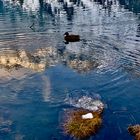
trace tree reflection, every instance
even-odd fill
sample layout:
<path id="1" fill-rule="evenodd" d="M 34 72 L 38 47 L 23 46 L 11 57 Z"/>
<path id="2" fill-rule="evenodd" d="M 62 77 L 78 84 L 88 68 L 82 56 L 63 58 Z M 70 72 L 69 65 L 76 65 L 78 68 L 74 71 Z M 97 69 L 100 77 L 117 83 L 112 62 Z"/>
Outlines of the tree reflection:
<path id="1" fill-rule="evenodd" d="M 43 18 L 46 13 L 52 16 L 52 17 L 59 16 L 66 14 L 67 16 L 67 20 L 73 20 L 74 14 L 76 13 L 75 8 L 75 6 L 80 7 L 81 7 L 84 9 L 86 5 L 90 6 L 93 2 L 100 4 L 104 10 L 109 12 L 108 13 L 109 16 L 112 10 L 112 6 L 118 4 L 117 2 L 119 2 L 119 4 L 124 6 L 124 8 L 129 9 L 129 10 L 134 12 L 135 13 L 139 13 L 140 11 L 140 1 L 138 0 L 104 0 L 100 0 L 86 1 L 86 2 L 83 0 L 53 0 L 55 1 L 49 0 L 14 0 L 9 0 L 9 1 L 14 3 L 14 5 L 19 5 L 25 10 L 32 13 L 33 12 L 39 12 L 39 16 Z M 88 4 L 89 2 L 90 4 L 90 5 Z M 1 7 L 0 9 L 2 9 Z"/>
<path id="2" fill-rule="evenodd" d="M 74 8 L 72 3 L 70 6 L 66 3 L 64 5 L 64 10 L 65 10 L 67 14 L 67 18 L 68 20 L 72 20 L 74 12 Z"/>
<path id="3" fill-rule="evenodd" d="M 124 8 L 129 9 L 129 10 L 134 12 L 135 13 L 139 13 L 140 11 L 140 1 L 138 0 L 118 0 L 121 5 L 124 5 Z"/>
<path id="4" fill-rule="evenodd" d="M 21 6 L 23 5 L 24 1 L 25 0 L 18 0 Z M 14 0 L 12 1 L 17 1 L 15 0 Z"/>
<path id="5" fill-rule="evenodd" d="M 3 13 L 3 3 L 4 2 L 0 1 L 0 13 Z"/>
<path id="6" fill-rule="evenodd" d="M 44 17 L 41 15 L 46 13 L 52 16 L 59 15 L 63 12 L 66 12 L 67 18 L 68 20 L 72 20 L 73 19 L 74 11 L 74 6 L 78 6 L 85 7 L 82 1 L 80 0 L 66 0 L 68 1 L 60 0 L 53 0 L 55 1 L 47 0 L 32 0 L 34 1 L 30 0 L 9 0 L 9 2 L 14 4 L 16 7 L 16 5 L 18 6 L 20 5 L 23 9 L 24 10 L 28 11 L 29 12 L 39 12 L 41 17 Z M 7 3 L 6 1 L 5 5 Z M 0 9 L 2 9 L 1 7 Z"/>
<path id="7" fill-rule="evenodd" d="M 83 1 L 81 0 L 53 0 L 55 1 L 47 0 L 32 0 L 34 1 L 28 0 L 8 0 L 11 2 L 16 3 L 18 2 L 19 4 L 27 9 L 34 10 L 38 7 L 39 8 L 45 8 L 42 10 L 44 10 L 51 14 L 53 13 L 54 14 L 58 14 L 60 10 L 65 10 L 67 12 L 68 16 L 71 15 L 73 15 L 74 6 L 80 6 L 84 8 L 85 6 L 83 5 Z M 140 11 L 140 1 L 138 0 L 118 0 L 120 4 L 124 6 L 124 8 L 128 9 L 134 12 L 135 13 L 139 13 Z M 111 8 L 112 3 L 113 4 L 116 4 L 116 0 L 92 0 L 95 2 L 100 3 L 98 4 L 103 5 L 103 8 Z M 2 1 L 1 2 L 2 4 Z"/>
<path id="8" fill-rule="evenodd" d="M 138 24 L 137 31 L 137 37 L 140 37 L 140 24 Z"/>

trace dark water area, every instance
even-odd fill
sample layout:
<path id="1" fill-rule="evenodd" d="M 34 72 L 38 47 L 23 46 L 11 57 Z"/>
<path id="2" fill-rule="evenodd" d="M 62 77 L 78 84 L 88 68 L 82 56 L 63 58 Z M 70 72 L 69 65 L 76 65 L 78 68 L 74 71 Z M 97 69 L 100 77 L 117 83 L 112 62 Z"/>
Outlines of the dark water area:
<path id="1" fill-rule="evenodd" d="M 74 139 L 64 134 L 62 129 L 64 110 L 73 108 L 69 103 L 69 99 L 80 98 L 81 96 L 100 97 L 105 105 L 105 109 L 103 115 L 103 124 L 98 134 L 89 138 L 91 140 L 132 140 L 133 138 L 127 131 L 128 125 L 140 124 L 140 110 L 139 105 L 140 101 L 140 0 L 113 0 L 112 2 L 104 0 L 23 0 L 19 1 L 5 0 L 0 0 L 0 140 L 71 140 Z M 78 42 L 71 42 L 65 44 L 63 34 L 68 31 L 75 34 L 79 34 L 82 39 Z"/>

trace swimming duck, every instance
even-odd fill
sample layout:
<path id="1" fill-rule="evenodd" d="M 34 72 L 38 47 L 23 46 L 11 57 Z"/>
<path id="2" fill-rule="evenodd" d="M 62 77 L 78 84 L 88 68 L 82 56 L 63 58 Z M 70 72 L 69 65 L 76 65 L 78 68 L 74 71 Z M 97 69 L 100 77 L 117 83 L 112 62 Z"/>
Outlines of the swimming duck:
<path id="1" fill-rule="evenodd" d="M 68 42 L 75 42 L 80 41 L 80 36 L 78 35 L 73 35 L 72 33 L 70 36 L 68 32 L 67 31 L 64 35 L 64 39 Z"/>

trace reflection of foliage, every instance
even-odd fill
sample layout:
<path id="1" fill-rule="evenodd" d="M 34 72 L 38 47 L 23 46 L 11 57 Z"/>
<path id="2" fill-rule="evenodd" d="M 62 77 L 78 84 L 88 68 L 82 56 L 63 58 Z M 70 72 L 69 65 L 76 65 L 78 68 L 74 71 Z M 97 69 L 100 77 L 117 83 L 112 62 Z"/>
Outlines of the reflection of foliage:
<path id="1" fill-rule="evenodd" d="M 134 12 L 135 13 L 139 13 L 140 11 L 140 0 L 118 0 L 121 6 L 122 5 L 125 7 L 123 8 L 129 9 L 129 10 Z M 103 5 L 104 8 L 110 8 L 110 7 L 112 4 L 112 2 L 117 3 L 115 1 L 111 0 L 93 0 L 96 2 L 101 3 L 99 4 Z"/>
<path id="2" fill-rule="evenodd" d="M 102 121 L 101 116 L 101 112 L 92 112 L 88 110 L 82 109 L 77 109 L 79 110 L 74 110 L 67 113 L 67 118 L 63 126 L 64 126 L 64 129 L 65 133 L 71 135 L 73 137 L 77 137 L 75 138 L 82 139 L 88 137 L 89 137 L 94 134 L 96 134 L 98 130 L 101 125 Z M 82 115 L 88 114 L 86 113 L 91 113 L 93 114 L 93 118 L 89 119 L 82 119 Z"/>
<path id="3" fill-rule="evenodd" d="M 24 1 L 25 0 L 18 0 L 21 6 L 23 5 Z"/>
<path id="4" fill-rule="evenodd" d="M 64 5 L 64 10 L 66 11 L 68 20 L 72 20 L 72 19 L 74 12 L 74 7 L 73 6 L 69 7 L 66 2 Z"/>
<path id="5" fill-rule="evenodd" d="M 138 24 L 137 31 L 137 37 L 140 37 L 140 24 Z"/>
<path id="6" fill-rule="evenodd" d="M 77 6 L 85 7 L 82 1 L 80 0 L 70 0 L 66 1 L 60 0 L 53 1 L 49 0 L 45 0 L 42 5 L 45 12 L 46 12 L 52 16 L 58 15 L 63 11 L 65 11 L 67 15 L 67 19 L 70 20 L 74 19 L 73 18 L 74 12 L 74 8 L 75 4 Z"/>
<path id="7" fill-rule="evenodd" d="M 135 13 L 136 13 L 140 12 L 140 0 L 119 0 L 120 4 L 125 6 L 125 8 L 130 10 L 134 12 Z"/>

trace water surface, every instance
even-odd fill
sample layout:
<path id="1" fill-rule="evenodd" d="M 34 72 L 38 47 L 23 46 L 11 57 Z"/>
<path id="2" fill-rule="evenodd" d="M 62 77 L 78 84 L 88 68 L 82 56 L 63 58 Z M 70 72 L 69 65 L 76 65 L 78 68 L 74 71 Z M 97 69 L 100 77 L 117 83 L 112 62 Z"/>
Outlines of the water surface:
<path id="1" fill-rule="evenodd" d="M 69 109 L 74 108 L 68 103 L 70 98 L 74 99 L 83 96 L 100 97 L 106 106 L 103 116 L 103 126 L 97 135 L 90 138 L 96 140 L 132 140 L 133 138 L 127 133 L 127 127 L 131 124 L 135 124 L 140 123 L 140 110 L 139 106 L 140 92 L 140 13 L 140 4 L 139 0 L 130 2 L 123 0 L 114 0 L 111 5 L 105 1 L 95 0 L 75 0 L 71 1 L 67 0 L 58 0 L 53 1 L 47 0 L 42 1 L 36 0 L 31 1 L 29 0 L 16 1 L 6 0 L 0 0 L 0 139 L 5 140 L 51 140 L 55 139 L 60 140 L 67 140 L 72 138 L 64 134 L 61 126 L 63 122 L 62 117 L 65 109 Z M 82 41 L 78 42 L 65 44 L 63 34 L 67 31 L 80 35 Z"/>

